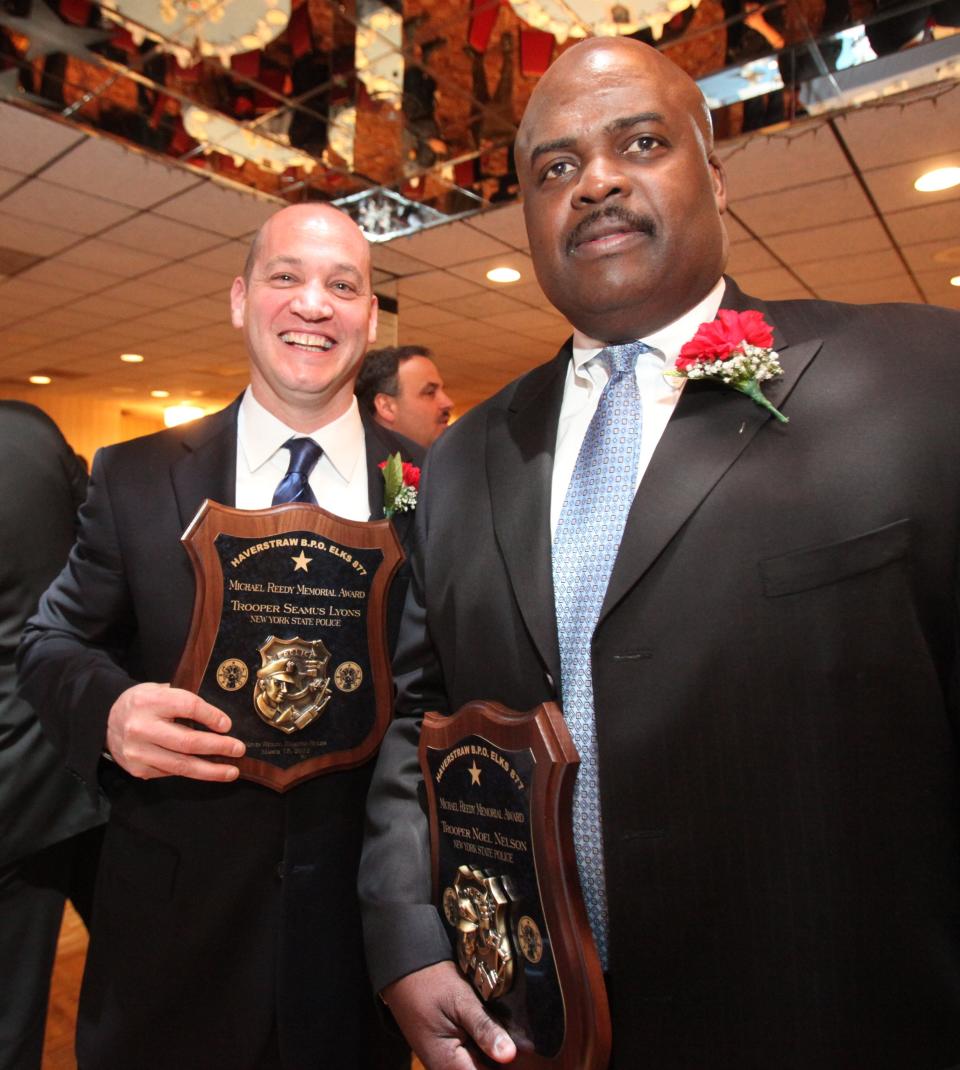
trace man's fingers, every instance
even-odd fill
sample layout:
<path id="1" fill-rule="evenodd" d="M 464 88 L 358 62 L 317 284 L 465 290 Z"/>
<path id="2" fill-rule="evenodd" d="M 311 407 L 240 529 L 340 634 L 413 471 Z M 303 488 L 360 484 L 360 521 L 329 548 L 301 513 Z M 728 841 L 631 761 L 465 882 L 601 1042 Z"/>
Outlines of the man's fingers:
<path id="1" fill-rule="evenodd" d="M 170 688 L 167 694 L 171 703 L 170 708 L 174 717 L 191 720 L 213 731 L 220 733 L 228 732 L 231 727 L 231 720 L 225 713 L 193 693 L 178 689 Z"/>
<path id="2" fill-rule="evenodd" d="M 483 1053 L 497 1062 L 505 1063 L 511 1061 L 516 1056 L 516 1047 L 509 1034 L 486 1013 L 479 1001 L 475 1001 L 462 1009 L 460 1019 L 463 1026 Z"/>
<path id="3" fill-rule="evenodd" d="M 233 737 L 194 728 L 184 724 L 162 720 L 154 723 L 146 741 L 182 754 L 213 755 L 236 758 L 241 757 L 246 749 L 240 740 Z"/>
<path id="4" fill-rule="evenodd" d="M 477 1048 L 496 1062 L 507 1063 L 514 1058 L 517 1049 L 508 1034 L 488 1016 L 474 991 L 463 979 L 452 962 L 444 961 L 407 975 L 387 986 L 383 994 L 402 1030 L 428 1070 L 476 1070 L 477 1062 L 470 1050 Z"/>
<path id="5" fill-rule="evenodd" d="M 216 782 L 230 782 L 237 778 L 239 771 L 234 765 L 211 762 L 186 754 L 178 753 L 150 744 L 144 744 L 137 755 L 138 770 L 136 775 L 144 779 L 149 779 L 168 776 L 180 776 L 192 779 Z"/>
<path id="6" fill-rule="evenodd" d="M 228 716 L 191 692 L 154 683 L 145 683 L 131 687 L 116 700 L 108 718 L 106 742 L 111 756 L 132 775 L 145 779 L 173 775 L 203 780 L 224 782 L 235 780 L 239 772 L 231 765 L 205 761 L 202 756 L 240 758 L 246 749 L 241 741 L 224 734 L 232 727 Z"/>

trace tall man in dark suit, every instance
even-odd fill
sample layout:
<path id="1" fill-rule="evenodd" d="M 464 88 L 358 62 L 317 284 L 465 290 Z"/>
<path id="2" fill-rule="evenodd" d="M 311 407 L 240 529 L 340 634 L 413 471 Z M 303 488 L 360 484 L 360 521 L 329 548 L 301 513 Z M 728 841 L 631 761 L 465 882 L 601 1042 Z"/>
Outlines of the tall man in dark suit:
<path id="1" fill-rule="evenodd" d="M 353 521 L 383 516 L 383 479 L 377 465 L 398 449 L 411 459 L 410 445 L 361 420 L 353 394 L 355 372 L 377 328 L 368 243 L 349 218 L 327 205 L 288 206 L 268 220 L 253 243 L 243 277 L 235 279 L 231 296 L 232 322 L 244 332 L 250 363 L 250 387 L 232 406 L 197 423 L 99 451 L 77 543 L 66 568 L 47 594 L 23 641 L 23 685 L 61 744 L 69 764 L 93 791 L 103 782 L 112 801 L 79 1016 L 78 1058 L 84 1070 L 340 1068 L 404 1066 L 403 1052 L 384 1051 L 363 962 L 355 884 L 370 765 L 314 777 L 282 795 L 236 777 L 236 769 L 208 758 L 243 753 L 226 714 L 188 692 L 167 687 L 182 652 L 191 618 L 195 581 L 179 537 L 205 497 L 241 508 L 268 507 L 294 453 L 290 439 L 310 437 L 323 448 L 308 483 L 319 504 Z M 406 583 L 401 573 L 390 594 L 395 623 Z M 412 513 L 396 515 L 401 541 Z"/>
<path id="2" fill-rule="evenodd" d="M 0 955 L 6 981 L 0 986 L 0 1070 L 36 1070 L 40 1069 L 50 981 L 65 902 L 69 898 L 83 919 L 88 922 L 106 809 L 102 799 L 91 800 L 77 780 L 69 775 L 43 731 L 33 708 L 18 695 L 15 655 L 25 621 L 35 612 L 40 596 L 64 564 L 75 537 L 77 511 L 86 494 L 87 469 L 49 417 L 35 406 L 16 401 L 0 401 L 0 500 L 5 503 L 0 519 L 0 830 Z"/>
<path id="3" fill-rule="evenodd" d="M 429 865 L 415 751 L 420 714 L 486 697 L 522 711 L 551 698 L 590 718 L 573 812 L 592 782 L 599 789 L 600 863 L 581 866 L 597 944 L 604 948 L 616 1070 L 931 1070 L 960 1064 L 960 634 L 957 609 L 960 518 L 960 323 L 956 314 L 931 308 L 755 301 L 724 277 L 726 188 L 703 100 L 693 83 L 662 56 L 634 41 L 598 39 L 569 49 L 538 84 L 521 125 L 516 152 L 533 258 L 542 287 L 577 330 L 560 354 L 462 418 L 432 449 L 418 518 L 418 546 L 396 665 L 401 694 L 372 785 L 361 884 L 370 974 L 429 1070 L 474 1067 L 477 1050 L 509 1063 L 515 1048 L 456 971 L 440 915 L 429 905 Z M 784 371 L 765 390 L 788 424 L 722 382 L 663 380 L 682 347 L 720 309 L 762 312 Z M 597 471 L 604 489 L 625 481 L 629 493 L 620 528 L 600 536 L 584 490 Z M 571 586 L 586 607 L 602 554 L 570 572 L 564 563 L 580 549 L 614 552 L 586 637 L 570 644 L 583 618 L 569 611 Z M 619 467 L 623 442 L 634 442 L 631 467 Z"/>

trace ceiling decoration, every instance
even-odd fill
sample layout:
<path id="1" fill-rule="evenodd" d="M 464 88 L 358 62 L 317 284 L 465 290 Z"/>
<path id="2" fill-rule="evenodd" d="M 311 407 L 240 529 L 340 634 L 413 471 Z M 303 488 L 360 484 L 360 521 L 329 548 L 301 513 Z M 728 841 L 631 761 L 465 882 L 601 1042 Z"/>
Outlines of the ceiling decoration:
<path id="1" fill-rule="evenodd" d="M 521 20 L 538 30 L 550 32 L 561 44 L 569 37 L 580 38 L 588 36 L 612 36 L 633 34 L 646 28 L 650 29 L 655 40 L 660 40 L 664 28 L 678 13 L 697 6 L 700 0 L 635 0 L 629 3 L 611 3 L 604 0 L 508 0 Z"/>
<path id="2" fill-rule="evenodd" d="M 511 146 L 532 87 L 554 57 L 585 33 L 627 33 L 653 43 L 705 85 L 721 138 L 865 99 L 889 83 L 891 72 L 844 85 L 845 66 L 873 68 L 878 54 L 914 66 L 931 44 L 899 53 L 900 36 L 875 30 L 916 18 L 916 0 L 874 14 L 875 0 L 772 0 L 745 16 L 736 0 L 313 0 L 53 0 L 0 0 L 0 96 L 281 201 L 328 200 L 347 203 L 372 224 L 379 239 L 515 201 L 518 191 Z M 942 57 L 931 57 L 919 80 L 947 77 L 956 71 Z M 836 36 L 852 23 L 857 36 L 846 43 Z M 920 28 L 928 33 L 936 15 L 927 12 Z M 948 40 L 936 46 L 958 52 Z"/>
<path id="3" fill-rule="evenodd" d="M 228 66 L 232 55 L 265 47 L 285 30 L 290 18 L 290 0 L 101 0 L 101 15 L 126 29 L 137 46 L 149 39 L 174 56 L 184 69 L 203 56 L 216 56 L 224 66 Z"/>

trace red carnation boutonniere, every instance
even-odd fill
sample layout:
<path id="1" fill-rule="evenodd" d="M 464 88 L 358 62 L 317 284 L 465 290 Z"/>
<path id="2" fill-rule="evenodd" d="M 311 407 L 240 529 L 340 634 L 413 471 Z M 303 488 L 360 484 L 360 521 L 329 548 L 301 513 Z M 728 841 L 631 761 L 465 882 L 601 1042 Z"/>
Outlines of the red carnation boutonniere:
<path id="1" fill-rule="evenodd" d="M 416 506 L 420 477 L 420 468 L 411 463 L 402 461 L 400 453 L 396 452 L 378 465 L 383 473 L 385 483 L 384 500 L 384 515 L 389 520 L 395 513 L 413 510 Z"/>
<path id="2" fill-rule="evenodd" d="M 726 384 L 743 393 L 784 423 L 789 420 L 763 396 L 760 383 L 783 374 L 778 355 L 772 348 L 773 334 L 762 313 L 752 310 L 741 312 L 721 308 L 716 320 L 701 325 L 692 340 L 683 346 L 671 376 L 692 379 L 712 379 Z"/>

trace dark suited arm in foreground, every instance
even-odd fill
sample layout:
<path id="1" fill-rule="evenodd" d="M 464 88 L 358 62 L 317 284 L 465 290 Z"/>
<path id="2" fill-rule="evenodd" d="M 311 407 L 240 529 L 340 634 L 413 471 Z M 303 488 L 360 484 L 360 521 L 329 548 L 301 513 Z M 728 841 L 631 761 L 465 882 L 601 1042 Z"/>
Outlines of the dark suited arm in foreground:
<path id="1" fill-rule="evenodd" d="M 36 615 L 27 624 L 19 653 L 21 690 L 38 712 L 48 733 L 68 765 L 96 794 L 98 767 L 105 747 L 127 771 L 137 776 L 167 775 L 178 760 L 185 764 L 181 775 L 192 775 L 182 756 L 193 753 L 231 753 L 237 741 L 174 724 L 173 717 L 189 717 L 221 732 L 230 728 L 227 716 L 191 694 L 156 683 L 138 683 L 135 674 L 137 625 L 124 572 L 123 552 L 114 521 L 108 473 L 110 451 L 98 451 L 76 543 L 65 568 L 44 595 Z M 209 779 L 230 779 L 237 775 L 233 767 L 186 759 L 215 773 Z M 122 494 L 122 479 L 116 485 Z"/>
<path id="2" fill-rule="evenodd" d="M 476 1049 L 470 1038 L 488 1055 L 502 1062 L 513 1058 L 514 1042 L 484 1013 L 482 1005 L 451 960 L 451 948 L 439 914 L 431 900 L 431 875 L 428 824 L 421 802 L 421 775 L 417 753 L 423 713 L 433 709 L 449 715 L 442 674 L 429 634 L 424 596 L 424 548 L 429 520 L 429 461 L 424 473 L 415 540 L 411 552 L 412 575 L 393 667 L 398 690 L 395 718 L 383 741 L 368 798 L 367 829 L 358 882 L 368 966 L 375 989 L 380 991 L 409 1042 L 429 1070 L 469 1070 L 477 1065 L 469 1052 Z"/>

